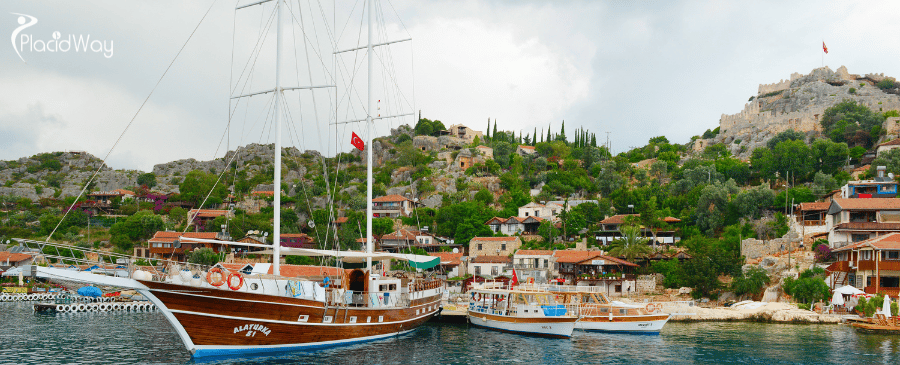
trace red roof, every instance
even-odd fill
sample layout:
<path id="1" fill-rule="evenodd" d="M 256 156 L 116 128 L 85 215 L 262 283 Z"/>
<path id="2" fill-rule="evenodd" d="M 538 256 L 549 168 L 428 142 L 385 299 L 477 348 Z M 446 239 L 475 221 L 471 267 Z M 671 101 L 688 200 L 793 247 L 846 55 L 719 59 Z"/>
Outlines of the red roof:
<path id="1" fill-rule="evenodd" d="M 834 252 L 851 250 L 866 247 L 871 247 L 878 250 L 896 250 L 900 249 L 900 233 L 891 233 L 871 239 L 858 242 L 851 245 L 845 246 L 834 250 Z"/>
<path id="2" fill-rule="evenodd" d="M 116 192 L 124 196 L 125 195 L 130 195 L 134 196 L 136 194 L 132 191 L 123 189 L 116 189 L 112 191 L 115 192 Z"/>
<path id="3" fill-rule="evenodd" d="M 592 251 L 570 250 L 556 250 L 553 254 L 557 259 L 557 263 L 577 263 L 594 258 L 601 255 L 601 251 Z"/>
<path id="4" fill-rule="evenodd" d="M 227 210 L 202 209 L 192 209 L 189 211 L 189 215 L 196 215 L 196 217 L 207 218 L 213 218 L 221 216 L 225 216 L 228 212 Z"/>
<path id="5" fill-rule="evenodd" d="M 405 197 L 395 194 L 391 194 L 393 195 L 389 195 L 376 198 L 373 199 L 372 202 L 394 202 L 411 201 L 411 200 Z"/>
<path id="6" fill-rule="evenodd" d="M 553 255 L 554 251 L 550 250 L 519 250 L 514 254 L 517 255 L 543 255 L 548 256 Z"/>
<path id="7" fill-rule="evenodd" d="M 339 217 L 333 221 L 333 223 L 338 224 L 346 223 L 348 221 L 348 217 Z"/>
<path id="8" fill-rule="evenodd" d="M 497 222 L 494 224 L 501 224 L 506 222 L 506 219 L 498 217 L 497 218 L 496 216 L 484 223 L 487 225 L 491 224 L 491 222 Z"/>
<path id="9" fill-rule="evenodd" d="M 333 276 L 342 275 L 344 270 L 340 268 L 323 266 L 299 265 L 281 264 L 279 268 L 280 276 L 291 277 L 316 276 Z M 269 267 L 268 275 L 273 273 L 273 267 Z"/>
<path id="10" fill-rule="evenodd" d="M 32 258 L 32 256 L 27 254 L 17 253 L 4 252 L 0 252 L 0 263 L 5 264 L 8 259 L 10 263 L 16 263 L 27 260 Z"/>
<path id="11" fill-rule="evenodd" d="M 477 256 L 470 261 L 473 263 L 511 263 L 511 258 L 507 256 Z"/>
<path id="12" fill-rule="evenodd" d="M 191 238 L 208 239 L 216 239 L 218 232 L 185 232 L 157 231 L 152 238 L 148 240 L 149 242 L 172 243 L 176 238 L 183 237 Z"/>
<path id="13" fill-rule="evenodd" d="M 517 147 L 524 149 L 534 150 L 536 148 L 533 146 L 520 145 Z"/>
<path id="14" fill-rule="evenodd" d="M 470 242 L 478 240 L 479 241 L 492 241 L 496 242 L 507 241 L 505 242 L 511 241 L 515 241 L 519 239 L 516 237 L 473 237 Z"/>
<path id="15" fill-rule="evenodd" d="M 890 141 L 878 145 L 878 147 L 885 146 L 889 146 L 900 145 L 900 138 L 897 138 Z"/>
<path id="16" fill-rule="evenodd" d="M 431 236 L 428 234 L 423 234 L 422 232 L 418 231 L 404 229 L 400 229 L 400 230 L 387 234 L 381 237 L 382 240 L 400 240 L 415 241 L 417 236 L 426 236 L 424 235 Z"/>
<path id="17" fill-rule="evenodd" d="M 440 257 L 440 261 L 442 265 L 457 265 L 461 264 L 461 259 L 463 255 L 462 253 L 438 252 L 433 253 L 429 253 L 430 256 Z"/>
<path id="18" fill-rule="evenodd" d="M 639 214 L 618 214 L 607 218 L 600 222 L 602 224 L 620 224 L 624 223 L 625 217 L 632 216 L 639 217 Z M 662 219 L 667 223 L 676 223 L 681 222 L 681 220 L 673 217 L 666 217 Z"/>
<path id="19" fill-rule="evenodd" d="M 867 198 L 863 199 L 855 198 L 834 198 L 831 203 L 837 204 L 842 210 L 863 210 L 900 209 L 900 199 L 894 198 Z"/>
<path id="20" fill-rule="evenodd" d="M 801 211 L 807 211 L 826 210 L 830 207 L 830 202 L 807 202 L 799 204 Z"/>
<path id="21" fill-rule="evenodd" d="M 608 261 L 614 264 L 637 267 L 638 265 L 624 260 L 609 256 L 603 255 L 599 255 L 589 258 L 577 263 L 583 265 L 587 265 L 591 263 L 587 261 L 590 261 L 596 259 L 600 259 Z"/>

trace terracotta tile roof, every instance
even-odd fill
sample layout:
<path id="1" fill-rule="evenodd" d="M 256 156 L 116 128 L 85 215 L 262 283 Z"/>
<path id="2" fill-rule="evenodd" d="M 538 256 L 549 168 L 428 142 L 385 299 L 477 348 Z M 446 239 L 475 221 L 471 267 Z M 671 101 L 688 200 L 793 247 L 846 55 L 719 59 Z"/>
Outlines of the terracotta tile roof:
<path id="1" fill-rule="evenodd" d="M 280 237 L 283 238 L 311 238 L 310 236 L 304 233 L 300 233 L 298 234 L 280 234 Z"/>
<path id="2" fill-rule="evenodd" d="M 184 233 L 180 232 L 160 231 L 157 231 L 152 238 L 149 239 L 148 242 L 171 243 L 177 238 L 182 237 L 205 239 L 216 239 L 218 232 L 188 232 Z"/>
<path id="3" fill-rule="evenodd" d="M 496 216 L 484 223 L 487 225 L 492 223 L 490 222 L 495 222 L 495 221 L 497 222 L 493 224 L 501 224 L 506 222 L 508 220 L 503 218 L 497 217 Z"/>
<path id="4" fill-rule="evenodd" d="M 534 150 L 535 150 L 535 146 L 529 146 L 523 145 L 519 145 L 518 147 L 523 149 Z"/>
<path id="5" fill-rule="evenodd" d="M 836 204 L 842 210 L 893 210 L 895 209 L 900 210 L 900 199 L 894 198 L 836 198 L 832 200 L 832 205 Z M 830 212 L 833 209 L 829 209 Z"/>
<path id="6" fill-rule="evenodd" d="M 512 263 L 511 258 L 507 256 L 477 256 L 470 261 L 473 263 Z"/>
<path id="7" fill-rule="evenodd" d="M 342 224 L 347 222 L 348 221 L 348 217 L 339 217 L 333 221 L 333 223 L 338 224 Z"/>
<path id="8" fill-rule="evenodd" d="M 334 267 L 320 266 L 283 264 L 279 266 L 280 276 L 291 277 L 318 276 L 331 276 L 342 275 L 345 269 Z M 268 275 L 273 273 L 273 267 L 269 267 Z"/>
<path id="9" fill-rule="evenodd" d="M 639 266 L 639 265 L 617 258 L 609 256 L 603 255 L 599 255 L 589 258 L 577 263 L 577 264 L 582 265 L 588 265 L 592 263 L 590 261 L 597 259 L 605 260 L 614 264 L 629 266 L 635 267 Z"/>
<path id="10" fill-rule="evenodd" d="M 276 192 L 272 191 L 254 191 L 250 193 L 252 194 L 250 195 L 259 195 L 274 196 Z"/>
<path id="11" fill-rule="evenodd" d="M 595 257 L 601 256 L 600 251 L 592 251 L 570 250 L 556 250 L 553 254 L 557 259 L 557 263 L 577 263 L 585 261 Z"/>
<path id="12" fill-rule="evenodd" d="M 411 200 L 405 197 L 395 194 L 391 194 L 393 195 L 390 195 L 379 197 L 373 199 L 372 202 L 394 202 L 411 201 Z"/>
<path id="13" fill-rule="evenodd" d="M 196 215 L 196 217 L 209 218 L 213 218 L 221 216 L 225 216 L 228 212 L 227 210 L 202 209 L 192 209 L 189 211 L 189 215 Z"/>
<path id="14" fill-rule="evenodd" d="M 32 258 L 32 256 L 27 254 L 19 253 L 12 253 L 3 251 L 5 252 L 0 252 L 0 263 L 5 264 L 8 259 L 11 264 L 27 260 Z"/>
<path id="15" fill-rule="evenodd" d="M 423 235 L 421 232 L 404 229 L 400 229 L 400 230 L 387 234 L 381 237 L 382 240 L 400 240 L 415 241 L 417 236 Z"/>
<path id="16" fill-rule="evenodd" d="M 429 253 L 430 256 L 440 257 L 440 261 L 442 265 L 457 265 L 461 264 L 461 259 L 463 255 L 462 253 L 440 252 L 434 253 Z"/>
<path id="17" fill-rule="evenodd" d="M 639 214 L 618 214 L 607 218 L 600 222 L 602 224 L 620 224 L 624 223 L 625 217 L 632 216 L 639 217 Z M 662 219 L 667 223 L 676 223 L 681 222 L 681 220 L 673 217 L 666 217 Z"/>
<path id="18" fill-rule="evenodd" d="M 891 146 L 900 145 L 900 138 L 897 138 L 892 140 L 878 145 L 878 147 L 885 146 Z"/>
<path id="19" fill-rule="evenodd" d="M 540 255 L 549 256 L 553 255 L 554 251 L 550 250 L 519 250 L 514 254 L 517 255 L 533 255 L 535 256 Z"/>
<path id="20" fill-rule="evenodd" d="M 799 204 L 801 212 L 802 211 L 825 210 L 829 208 L 831 202 L 806 202 Z"/>
<path id="21" fill-rule="evenodd" d="M 515 241 L 519 239 L 516 237 L 473 237 L 470 242 L 478 240 L 479 241 L 485 241 L 500 242 L 507 241 L 505 242 L 511 241 Z"/>
<path id="22" fill-rule="evenodd" d="M 132 191 L 123 189 L 116 189 L 112 191 L 120 194 L 124 196 L 125 195 L 130 195 L 134 196 L 136 194 Z"/>
<path id="23" fill-rule="evenodd" d="M 891 233 L 871 239 L 862 241 L 833 250 L 833 252 L 846 251 L 866 247 L 871 247 L 880 250 L 896 250 L 900 249 L 900 233 Z"/>

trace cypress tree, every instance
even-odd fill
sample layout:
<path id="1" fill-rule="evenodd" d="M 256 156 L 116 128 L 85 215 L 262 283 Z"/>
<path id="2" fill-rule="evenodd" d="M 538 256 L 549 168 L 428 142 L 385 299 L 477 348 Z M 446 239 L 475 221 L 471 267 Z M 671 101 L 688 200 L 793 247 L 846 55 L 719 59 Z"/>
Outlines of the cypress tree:
<path id="1" fill-rule="evenodd" d="M 597 147 L 596 141 L 596 137 L 595 134 L 592 134 L 591 139 L 591 144 L 593 147 Z"/>
<path id="2" fill-rule="evenodd" d="M 549 142 L 553 139 L 552 138 L 550 128 L 551 125 L 548 125 L 547 137 L 546 141 Z"/>
<path id="3" fill-rule="evenodd" d="M 491 136 L 490 129 L 491 125 L 491 121 L 489 117 L 488 119 L 488 123 L 487 128 L 485 133 L 486 135 L 486 140 L 490 140 Z"/>
<path id="4" fill-rule="evenodd" d="M 543 129 L 542 128 L 541 139 L 541 143 L 545 142 L 544 141 Z"/>
<path id="5" fill-rule="evenodd" d="M 564 127 L 564 120 L 562 121 L 561 130 L 558 136 L 561 136 L 563 141 L 563 142 L 567 142 L 566 139 Z"/>
<path id="6" fill-rule="evenodd" d="M 496 117 L 494 120 L 493 130 L 492 135 L 496 136 L 497 132 L 497 126 Z"/>

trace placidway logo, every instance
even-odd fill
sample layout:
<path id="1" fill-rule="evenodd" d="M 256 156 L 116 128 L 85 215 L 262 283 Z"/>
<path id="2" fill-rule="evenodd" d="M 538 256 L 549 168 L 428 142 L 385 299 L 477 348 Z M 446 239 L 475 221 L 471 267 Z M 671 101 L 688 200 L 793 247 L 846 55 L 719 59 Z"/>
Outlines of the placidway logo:
<path id="1" fill-rule="evenodd" d="M 78 34 L 80 35 L 70 34 L 64 39 L 59 31 L 52 32 L 52 40 L 35 39 L 32 34 L 20 34 L 24 30 L 37 24 L 38 20 L 34 17 L 29 15 L 16 13 L 10 13 L 18 16 L 17 22 L 20 26 L 15 29 L 11 36 L 11 42 L 17 54 L 24 63 L 25 61 L 21 53 L 26 51 L 31 52 L 68 52 L 73 49 L 76 52 L 87 52 L 102 53 L 106 59 L 113 57 L 113 40 L 92 40 L 90 35 Z"/>

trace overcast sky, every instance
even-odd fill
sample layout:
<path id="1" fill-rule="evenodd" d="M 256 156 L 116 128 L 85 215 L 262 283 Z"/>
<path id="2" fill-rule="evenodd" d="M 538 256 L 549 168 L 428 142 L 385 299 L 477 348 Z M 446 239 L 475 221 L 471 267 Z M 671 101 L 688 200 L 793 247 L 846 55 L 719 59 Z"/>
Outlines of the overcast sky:
<path id="1" fill-rule="evenodd" d="M 772 83 L 823 65 L 822 41 L 830 48 L 823 62 L 833 70 L 845 64 L 850 73 L 900 75 L 899 2 L 740 2 L 706 1 L 677 2 L 589 1 L 397 1 L 380 3 L 376 41 L 413 38 L 379 54 L 376 65 L 391 65 L 396 77 L 377 71 L 374 96 L 383 102 L 383 115 L 421 110 L 424 117 L 483 130 L 489 118 L 497 120 L 500 129 L 530 132 L 550 126 L 555 133 L 564 119 L 569 133 L 582 126 L 603 139 L 609 131 L 614 153 L 645 144 L 650 137 L 664 135 L 677 144 L 718 125 L 719 116 L 739 112 L 761 83 Z M 273 4 L 234 11 L 235 0 L 218 0 L 203 23 L 199 20 L 214 1 L 3 1 L 0 9 L 0 53 L 0 159 L 9 160 L 42 152 L 82 150 L 104 157 L 199 22 L 200 27 L 108 159 L 111 167 L 150 170 L 154 164 L 185 158 L 207 160 L 225 154 L 221 139 L 229 119 L 229 96 L 272 87 L 274 32 L 266 27 Z M 363 125 L 328 123 L 365 117 L 365 54 L 343 54 L 333 63 L 332 51 L 354 47 L 366 37 L 365 27 L 360 32 L 361 3 L 346 0 L 337 4 L 304 0 L 292 4 L 294 20 L 325 14 L 326 21 L 308 20 L 303 30 L 286 15 L 283 86 L 337 84 L 337 88 L 285 92 L 289 113 L 283 143 L 332 153 L 349 148 L 349 133 L 355 131 L 365 137 Z M 256 96 L 247 104 L 230 103 L 233 113 L 229 147 L 275 140 L 266 113 L 267 96 Z M 57 30 L 62 40 L 80 35 L 111 44 L 112 55 L 96 52 L 40 52 L 32 48 L 51 40 Z M 414 117 L 381 120 L 375 134 L 382 135 L 399 123 L 414 123 Z M 26 18 L 15 13 L 34 17 L 38 23 L 22 30 L 15 42 L 9 38 Z M 254 64 L 251 54 L 262 29 L 267 29 L 261 54 Z M 246 82 L 248 58 L 253 65 L 253 80 Z M 347 93 L 351 78 L 356 91 Z M 22 44 L 23 33 L 32 43 Z M 305 52 L 315 45 L 323 50 Z"/>

